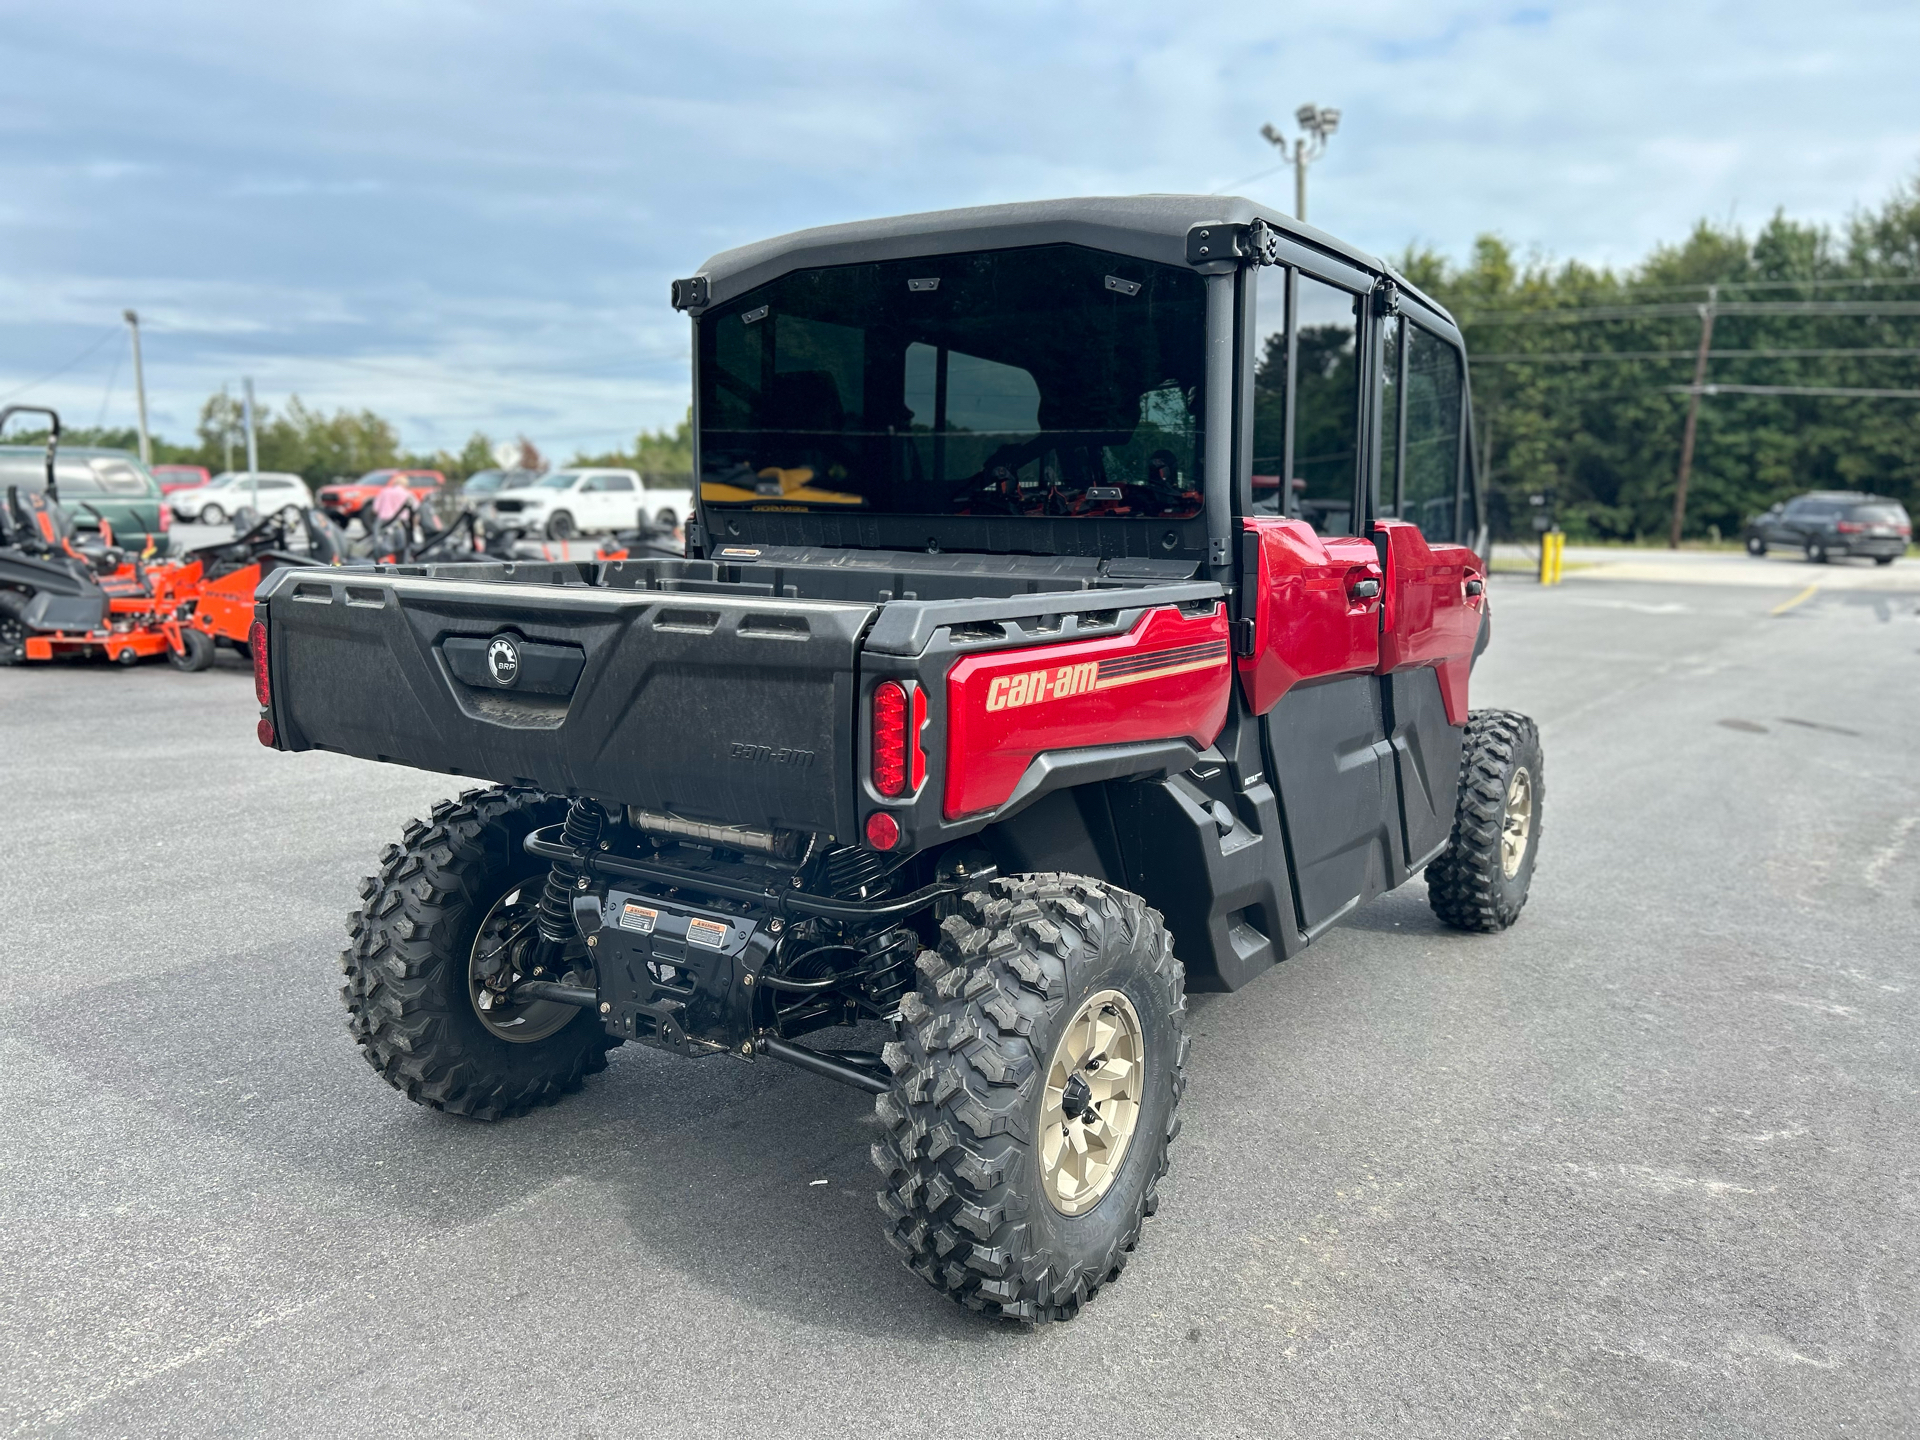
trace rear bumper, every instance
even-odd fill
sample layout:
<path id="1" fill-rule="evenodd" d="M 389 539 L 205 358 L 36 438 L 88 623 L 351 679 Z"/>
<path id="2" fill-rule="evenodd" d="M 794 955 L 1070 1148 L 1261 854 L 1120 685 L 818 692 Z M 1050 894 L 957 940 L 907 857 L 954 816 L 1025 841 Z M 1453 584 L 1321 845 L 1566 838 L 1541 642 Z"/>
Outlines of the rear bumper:
<path id="1" fill-rule="evenodd" d="M 1908 548 L 1908 541 L 1895 537 L 1870 537 L 1842 536 L 1828 542 L 1829 552 L 1856 556 L 1873 557 L 1899 556 L 1905 554 Z"/>

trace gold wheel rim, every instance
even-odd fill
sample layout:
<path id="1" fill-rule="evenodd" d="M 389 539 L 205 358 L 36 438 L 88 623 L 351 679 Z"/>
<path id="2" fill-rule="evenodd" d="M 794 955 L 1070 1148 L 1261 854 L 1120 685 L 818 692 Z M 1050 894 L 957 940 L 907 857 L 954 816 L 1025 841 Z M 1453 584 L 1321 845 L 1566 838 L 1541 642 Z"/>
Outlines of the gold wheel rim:
<path id="1" fill-rule="evenodd" d="M 1525 855 L 1530 837 L 1533 812 L 1533 789 L 1529 772 L 1524 766 L 1516 770 L 1508 786 L 1503 818 L 1501 841 L 1501 855 L 1503 874 L 1510 880 L 1517 875 Z"/>
<path id="2" fill-rule="evenodd" d="M 1137 1126 L 1145 1076 L 1144 1036 L 1136 1009 L 1119 990 L 1102 990 L 1086 998 L 1065 1026 L 1048 1067 L 1041 1114 L 1041 1170 L 1046 1197 L 1056 1210 L 1068 1216 L 1082 1215 L 1096 1206 L 1112 1186 Z"/>

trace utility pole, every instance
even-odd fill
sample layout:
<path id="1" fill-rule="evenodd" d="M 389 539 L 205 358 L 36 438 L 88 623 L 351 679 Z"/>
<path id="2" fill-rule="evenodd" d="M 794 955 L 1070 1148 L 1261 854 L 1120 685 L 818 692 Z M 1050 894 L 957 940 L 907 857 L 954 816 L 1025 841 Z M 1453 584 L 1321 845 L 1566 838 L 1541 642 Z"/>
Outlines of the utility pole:
<path id="1" fill-rule="evenodd" d="M 150 468 L 152 461 L 146 395 L 144 384 L 139 320 L 136 312 L 131 308 L 123 312 L 124 319 L 130 328 L 139 426 L 139 452 L 142 465 Z"/>
<path id="2" fill-rule="evenodd" d="M 1291 143 L 1271 124 L 1263 125 L 1260 134 L 1276 147 L 1285 163 L 1291 163 L 1295 169 L 1295 218 L 1303 223 L 1307 220 L 1306 176 L 1308 166 L 1325 154 L 1329 138 L 1337 131 L 1341 115 L 1340 110 L 1305 104 L 1296 111 L 1295 119 L 1304 133 Z"/>
<path id="3" fill-rule="evenodd" d="M 1691 465 L 1695 447 L 1698 417 L 1709 360 L 1710 347 L 1717 302 L 1717 285 L 1708 285 L 1706 302 L 1698 307 L 1701 320 L 1701 330 L 1692 385 L 1690 389 L 1688 411 L 1684 426 L 1669 544 L 1671 549 L 1677 549 L 1681 543 Z"/>
<path id="4" fill-rule="evenodd" d="M 251 376 L 243 379 L 243 421 L 248 473 L 253 474 L 258 472 L 258 457 L 254 410 L 254 391 Z"/>

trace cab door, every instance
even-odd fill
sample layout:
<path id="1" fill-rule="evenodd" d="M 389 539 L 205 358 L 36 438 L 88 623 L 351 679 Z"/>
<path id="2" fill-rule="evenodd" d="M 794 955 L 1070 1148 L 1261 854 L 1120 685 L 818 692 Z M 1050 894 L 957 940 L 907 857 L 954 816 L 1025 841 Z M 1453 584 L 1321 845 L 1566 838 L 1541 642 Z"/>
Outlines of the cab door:
<path id="1" fill-rule="evenodd" d="M 1466 542 L 1476 525 L 1464 461 L 1465 369 L 1458 346 L 1413 316 L 1394 315 L 1383 319 L 1382 411 L 1378 505 L 1371 532 L 1386 574 L 1378 669 L 1398 791 L 1400 864 L 1410 874 L 1442 847 L 1450 833 L 1457 794 L 1459 757 L 1468 710 L 1468 682 L 1485 612 L 1485 564 Z"/>
<path id="2" fill-rule="evenodd" d="M 1398 805 L 1378 668 L 1384 568 L 1370 535 L 1369 441 L 1377 431 L 1378 330 L 1371 320 L 1371 276 L 1330 270 L 1324 277 L 1288 268 L 1259 275 L 1252 366 L 1251 496 L 1242 536 L 1242 693 L 1262 728 L 1264 756 L 1284 814 L 1297 923 L 1311 937 L 1396 881 Z"/>

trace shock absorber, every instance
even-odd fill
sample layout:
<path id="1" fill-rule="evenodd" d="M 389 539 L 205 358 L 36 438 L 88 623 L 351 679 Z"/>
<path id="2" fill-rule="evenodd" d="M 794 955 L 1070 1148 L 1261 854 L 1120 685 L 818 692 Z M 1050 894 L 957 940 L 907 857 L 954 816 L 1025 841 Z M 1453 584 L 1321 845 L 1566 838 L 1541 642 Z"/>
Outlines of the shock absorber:
<path id="1" fill-rule="evenodd" d="M 563 827 L 562 838 L 574 853 L 571 861 L 556 860 L 550 868 L 539 907 L 538 927 L 543 938 L 554 945 L 564 945 L 575 933 L 572 911 L 572 900 L 586 873 L 586 861 L 598 844 L 606 817 L 600 805 L 595 800 L 580 798 L 571 803 Z"/>

